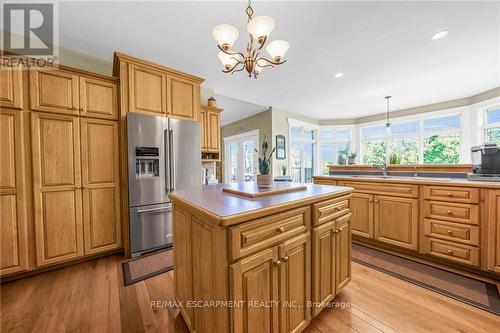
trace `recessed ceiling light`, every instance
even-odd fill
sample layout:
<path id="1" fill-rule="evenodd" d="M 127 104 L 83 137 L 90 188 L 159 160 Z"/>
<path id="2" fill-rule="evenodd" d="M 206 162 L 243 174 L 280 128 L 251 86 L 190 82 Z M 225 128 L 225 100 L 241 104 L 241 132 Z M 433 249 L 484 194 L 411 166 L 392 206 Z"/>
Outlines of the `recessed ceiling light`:
<path id="1" fill-rule="evenodd" d="M 447 36 L 449 32 L 448 30 L 445 30 L 441 31 L 437 33 L 432 36 L 432 40 L 436 40 L 441 39 Z"/>
<path id="2" fill-rule="evenodd" d="M 336 73 L 334 76 L 334 78 L 340 78 L 344 76 L 344 73 L 338 72 L 340 73 Z"/>

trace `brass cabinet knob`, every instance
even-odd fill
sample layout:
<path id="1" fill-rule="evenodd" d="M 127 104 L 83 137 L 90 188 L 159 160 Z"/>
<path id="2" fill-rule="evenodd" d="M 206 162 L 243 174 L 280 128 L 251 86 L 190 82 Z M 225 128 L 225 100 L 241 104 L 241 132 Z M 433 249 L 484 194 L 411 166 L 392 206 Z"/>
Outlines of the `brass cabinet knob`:
<path id="1" fill-rule="evenodd" d="M 282 233 L 285 231 L 284 227 L 280 226 L 282 227 L 278 227 L 277 230 L 276 228 L 277 232 Z"/>
<path id="2" fill-rule="evenodd" d="M 449 197 L 452 197 L 452 193 L 447 193 L 448 198 Z"/>
<path id="3" fill-rule="evenodd" d="M 448 255 L 449 254 L 452 254 L 452 250 L 447 250 Z"/>
<path id="4" fill-rule="evenodd" d="M 338 211 L 342 210 L 341 209 L 341 207 L 336 207 L 335 209 Z"/>
<path id="5" fill-rule="evenodd" d="M 376 198 L 375 203 L 378 203 L 380 201 L 377 199 Z"/>
<path id="6" fill-rule="evenodd" d="M 282 261 L 285 262 L 287 262 L 289 258 L 288 256 L 284 256 L 283 258 L 282 256 Z"/>
<path id="7" fill-rule="evenodd" d="M 451 235 L 452 234 L 453 234 L 452 230 L 447 230 L 447 233 Z"/>
<path id="8" fill-rule="evenodd" d="M 281 265 L 281 261 L 279 260 L 278 260 L 274 262 L 275 265 L 280 266 Z"/>
<path id="9" fill-rule="evenodd" d="M 453 212 L 448 210 L 447 213 L 447 214 L 452 215 L 453 213 Z"/>

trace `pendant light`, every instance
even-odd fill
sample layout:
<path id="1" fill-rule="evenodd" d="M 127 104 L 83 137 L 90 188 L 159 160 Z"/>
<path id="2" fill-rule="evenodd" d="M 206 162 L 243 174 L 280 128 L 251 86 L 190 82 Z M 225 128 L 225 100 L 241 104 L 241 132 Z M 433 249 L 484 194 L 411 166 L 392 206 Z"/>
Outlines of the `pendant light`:
<path id="1" fill-rule="evenodd" d="M 385 96 L 384 98 L 386 99 L 387 103 L 387 111 L 386 120 L 386 124 L 385 124 L 387 129 L 390 129 L 391 125 L 390 120 L 390 113 L 389 104 L 390 98 L 393 96 Z"/>

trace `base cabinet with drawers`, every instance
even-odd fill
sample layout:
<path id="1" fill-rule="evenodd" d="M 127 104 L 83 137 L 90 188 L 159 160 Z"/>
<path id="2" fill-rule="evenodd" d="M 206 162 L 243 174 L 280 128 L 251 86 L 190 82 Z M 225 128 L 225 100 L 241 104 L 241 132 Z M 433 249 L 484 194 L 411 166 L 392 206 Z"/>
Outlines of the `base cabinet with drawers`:
<path id="1" fill-rule="evenodd" d="M 355 188 L 350 201 L 352 235 L 358 240 L 388 248 L 395 251 L 401 250 L 419 251 L 416 255 L 428 259 L 435 259 L 440 263 L 458 264 L 458 267 L 487 271 L 493 273 L 500 273 L 500 190 L 495 186 L 476 183 L 472 186 L 439 184 L 432 185 L 427 182 L 422 183 L 404 183 L 349 180 L 341 177 L 330 178 L 326 177 L 318 177 L 313 180 L 318 184 L 348 186 Z M 403 251 L 406 255 L 412 253 Z"/>
<path id="2" fill-rule="evenodd" d="M 210 332 L 299 332 L 305 329 L 313 316 L 317 315 L 351 279 L 351 248 L 349 194 L 345 192 L 341 196 L 303 206 L 283 208 L 280 212 L 254 219 L 249 214 L 244 222 L 224 227 L 203 211 L 195 210 L 184 201 L 178 201 L 172 195 L 174 220 L 174 288 L 176 301 L 183 304 L 202 302 L 232 302 L 230 306 L 212 307 L 199 307 L 181 306 L 180 311 L 190 331 L 203 333 Z"/>

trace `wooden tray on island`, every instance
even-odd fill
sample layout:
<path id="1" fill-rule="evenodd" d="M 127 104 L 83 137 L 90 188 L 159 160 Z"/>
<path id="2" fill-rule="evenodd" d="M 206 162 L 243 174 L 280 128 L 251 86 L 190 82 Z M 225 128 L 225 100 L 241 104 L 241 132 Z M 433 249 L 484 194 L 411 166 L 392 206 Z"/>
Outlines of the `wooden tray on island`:
<path id="1" fill-rule="evenodd" d="M 305 184 L 288 182 L 273 182 L 270 188 L 259 188 L 255 182 L 244 182 L 240 183 L 224 184 L 223 192 L 234 194 L 251 198 L 256 198 L 279 194 L 286 193 L 308 189 Z"/>

